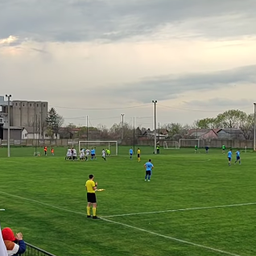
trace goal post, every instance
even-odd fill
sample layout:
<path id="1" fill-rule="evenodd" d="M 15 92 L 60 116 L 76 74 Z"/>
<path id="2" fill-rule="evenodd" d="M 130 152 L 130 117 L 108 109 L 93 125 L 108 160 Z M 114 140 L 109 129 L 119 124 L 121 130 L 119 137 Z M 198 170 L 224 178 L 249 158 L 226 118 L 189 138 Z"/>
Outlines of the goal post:
<path id="1" fill-rule="evenodd" d="M 179 143 L 178 141 L 164 141 L 163 144 L 163 149 L 179 149 L 180 148 Z"/>
<path id="2" fill-rule="evenodd" d="M 81 150 L 81 148 L 89 149 L 93 148 L 92 147 L 101 151 L 103 149 L 109 149 L 111 153 L 111 155 L 118 155 L 118 141 L 79 141 L 78 146 L 79 146 L 79 150 Z"/>
<path id="3" fill-rule="evenodd" d="M 194 149 L 195 145 L 197 145 L 199 149 L 200 147 L 200 139 L 180 139 L 179 142 L 179 147 L 182 148 L 186 147 L 190 148 L 188 147 L 192 148 L 193 147 Z"/>

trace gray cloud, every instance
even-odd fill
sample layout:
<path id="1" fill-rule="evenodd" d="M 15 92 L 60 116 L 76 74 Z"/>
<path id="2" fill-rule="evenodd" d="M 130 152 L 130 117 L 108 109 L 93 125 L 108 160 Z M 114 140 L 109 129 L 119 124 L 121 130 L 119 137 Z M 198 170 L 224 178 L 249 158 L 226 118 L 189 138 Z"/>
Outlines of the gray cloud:
<path id="1" fill-rule="evenodd" d="M 162 26 L 171 25 L 173 29 L 168 35 L 170 38 L 183 36 L 184 31 L 190 31 L 190 36 L 197 36 L 209 38 L 213 37 L 218 38 L 235 37 L 243 35 L 256 35 L 255 29 L 256 19 L 255 14 L 256 4 L 255 0 L 217 0 L 213 1 L 199 0 L 142 0 L 138 1 L 132 0 L 127 1 L 117 0 L 47 0 L 41 1 L 19 0 L 9 0 L 0 3 L 0 38 L 6 38 L 11 34 L 23 37 L 31 37 L 39 41 L 85 41 L 98 40 L 101 42 L 124 39 L 138 36 L 147 35 L 154 36 Z"/>
<path id="2" fill-rule="evenodd" d="M 235 100 L 223 98 L 213 98 L 206 101 L 200 100 L 195 100 L 187 102 L 182 102 L 185 103 L 186 107 L 199 108 L 201 109 L 206 107 L 221 108 L 226 107 L 224 108 L 232 107 L 236 109 L 239 108 L 248 107 L 248 106 L 252 107 L 252 103 L 255 101 L 252 99 L 245 99 Z"/>
<path id="3" fill-rule="evenodd" d="M 254 83 L 256 82 L 256 64 L 251 66 L 247 66 L 234 69 L 218 71 L 219 72 L 189 74 L 161 76 L 157 77 L 151 77 L 145 78 L 140 81 L 133 83 L 126 84 L 122 85 L 117 88 L 113 89 L 108 89 L 108 92 L 101 92 L 104 93 L 114 93 L 119 96 L 121 100 L 127 98 L 131 98 L 139 102 L 147 103 L 154 99 L 163 100 L 176 98 L 186 92 L 199 91 L 211 91 L 226 87 L 238 86 L 240 85 Z"/>

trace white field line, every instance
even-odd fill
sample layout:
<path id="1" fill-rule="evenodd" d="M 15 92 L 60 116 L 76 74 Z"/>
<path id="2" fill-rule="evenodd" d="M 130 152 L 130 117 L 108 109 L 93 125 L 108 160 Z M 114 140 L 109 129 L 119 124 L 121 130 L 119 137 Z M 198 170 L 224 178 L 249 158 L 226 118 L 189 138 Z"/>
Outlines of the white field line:
<path id="1" fill-rule="evenodd" d="M 103 220 L 114 224 L 123 226 L 129 228 L 133 229 L 153 235 L 167 239 L 175 241 L 181 243 L 185 244 L 190 245 L 208 250 L 231 256 L 240 256 L 240 255 L 232 253 L 218 249 L 202 245 L 184 240 L 176 238 L 169 236 L 164 235 L 154 232 L 141 228 L 140 228 L 130 225 L 103 218 L 100 218 Z"/>
<path id="2" fill-rule="evenodd" d="M 172 212 L 187 211 L 203 210 L 220 208 L 224 208 L 239 207 L 243 206 L 256 205 L 256 202 L 251 202 L 253 203 L 242 203 L 238 204 L 222 205 L 216 206 L 200 207 L 186 208 L 180 209 L 164 210 L 160 211 L 142 212 L 134 213 L 120 214 L 114 215 L 102 216 L 103 218 L 107 218 L 120 217 L 127 216 L 144 215 L 155 214 Z"/>
<path id="3" fill-rule="evenodd" d="M 0 191 L 0 194 L 4 194 L 4 195 L 20 199 L 32 202 L 43 205 L 48 207 L 57 209 L 63 211 L 77 214 L 81 215 L 86 216 L 86 214 L 82 212 L 78 212 L 63 208 L 52 205 L 42 202 L 36 200 L 23 197 L 17 195 L 13 195 L 2 191 Z"/>
<path id="4" fill-rule="evenodd" d="M 133 226 L 119 222 L 118 222 L 111 220 L 105 218 L 107 217 L 101 217 L 101 220 L 126 227 L 134 229 L 140 231 L 144 232 L 167 239 L 172 240 L 177 242 L 194 246 L 220 253 L 231 256 L 242 256 L 240 255 L 231 253 L 218 249 L 194 243 L 169 236 L 164 235 L 144 229 Z M 86 217 L 86 213 L 74 211 L 52 205 L 35 200 L 23 197 L 17 195 L 13 195 L 2 191 L 0 191 L 0 194 L 3 194 L 7 196 L 16 198 L 21 199 L 39 204 L 53 208 L 63 211 L 81 215 Z M 256 204 L 256 203 L 248 203 L 246 204 L 238 204 L 235 206 L 252 205 Z M 217 208 L 221 208 L 219 207 L 202 207 L 199 209 L 207 208 L 205 209 Z M 189 209 L 198 209 L 196 208 L 186 208 Z M 124 216 L 130 215 L 128 214 L 124 214 L 126 215 L 121 215 Z M 170 210 L 173 211 L 179 211 L 177 210 Z M 163 212 L 168 212 L 166 211 L 160 211 Z M 153 212 L 151 213 L 155 213 L 157 212 Z M 236 205 L 231 205 L 234 206 Z"/>
<path id="5" fill-rule="evenodd" d="M 253 203 L 242 203 L 238 204 L 222 205 L 217 206 L 201 207 L 186 208 L 167 210 L 158 211 L 144 212 L 133 213 L 119 214 L 115 215 L 101 216 L 103 218 L 110 218 L 128 216 L 144 215 L 155 214 L 172 212 L 186 211 L 205 210 L 210 209 L 223 208 L 240 207 L 245 206 L 256 205 L 256 202 L 251 202 Z M 78 212 L 74 211 L 64 208 L 59 207 L 42 202 L 36 200 L 23 197 L 11 194 L 1 191 L 0 190 L 0 194 L 4 194 L 8 196 L 17 198 L 43 205 L 53 208 L 63 211 L 69 212 L 82 215 L 85 216 L 86 214 L 82 212 Z"/>

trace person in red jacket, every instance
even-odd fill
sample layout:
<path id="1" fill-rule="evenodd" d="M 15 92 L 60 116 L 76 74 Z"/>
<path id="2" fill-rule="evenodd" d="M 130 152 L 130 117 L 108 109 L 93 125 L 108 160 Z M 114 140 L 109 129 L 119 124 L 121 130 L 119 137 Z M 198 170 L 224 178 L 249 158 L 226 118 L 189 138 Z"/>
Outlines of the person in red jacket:
<path id="1" fill-rule="evenodd" d="M 2 230 L 2 236 L 7 250 L 8 256 L 11 255 L 17 256 L 24 253 L 26 250 L 26 245 L 24 241 L 23 242 L 23 237 L 22 233 L 17 233 L 16 236 L 14 234 L 11 228 L 7 227 Z"/>
<path id="2" fill-rule="evenodd" d="M 45 146 L 44 149 L 45 156 L 47 156 L 47 146 Z"/>

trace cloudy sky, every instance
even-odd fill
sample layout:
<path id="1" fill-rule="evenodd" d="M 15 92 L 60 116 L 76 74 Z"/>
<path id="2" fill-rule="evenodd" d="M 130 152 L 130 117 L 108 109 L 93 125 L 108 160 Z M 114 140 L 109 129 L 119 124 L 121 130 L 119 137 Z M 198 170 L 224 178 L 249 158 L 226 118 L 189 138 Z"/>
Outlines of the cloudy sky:
<path id="1" fill-rule="evenodd" d="M 119 123 L 123 113 L 125 121 L 131 124 L 134 119 L 137 126 L 152 127 L 153 105 L 151 100 L 157 100 L 157 122 L 161 124 L 172 122 L 179 122 L 183 124 L 191 124 L 197 119 L 215 116 L 219 113 L 229 109 L 240 109 L 248 113 L 252 112 L 252 103 L 256 101 L 256 0 L 248 0 L 119 0 L 0 0 L 0 95 L 13 94 L 12 100 L 39 100 L 48 101 L 50 107 L 55 107 L 58 113 L 64 117 L 66 124 L 86 125 L 86 116 L 89 115 L 90 125 L 96 126 L 100 124 L 110 127 L 113 123 Z"/>

